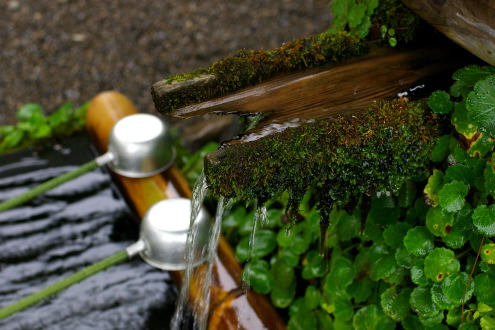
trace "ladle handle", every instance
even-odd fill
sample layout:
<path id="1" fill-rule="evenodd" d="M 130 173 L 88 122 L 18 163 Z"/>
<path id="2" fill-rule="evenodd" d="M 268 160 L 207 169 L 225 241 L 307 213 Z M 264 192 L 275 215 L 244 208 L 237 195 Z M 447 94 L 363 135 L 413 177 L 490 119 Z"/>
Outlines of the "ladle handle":
<path id="1" fill-rule="evenodd" d="M 4 308 L 0 309 L 0 320 L 5 318 L 15 313 L 23 310 L 42 300 L 67 288 L 95 274 L 112 266 L 127 260 L 129 259 L 128 252 L 124 250 L 89 266 L 76 273 L 57 282 Z"/>
<path id="2" fill-rule="evenodd" d="M 84 164 L 77 168 L 43 183 L 24 193 L 6 201 L 0 203 L 0 212 L 5 211 L 29 201 L 45 192 L 54 188 L 83 174 L 91 171 L 109 162 L 113 159 L 113 154 L 107 153 L 89 162 Z"/>

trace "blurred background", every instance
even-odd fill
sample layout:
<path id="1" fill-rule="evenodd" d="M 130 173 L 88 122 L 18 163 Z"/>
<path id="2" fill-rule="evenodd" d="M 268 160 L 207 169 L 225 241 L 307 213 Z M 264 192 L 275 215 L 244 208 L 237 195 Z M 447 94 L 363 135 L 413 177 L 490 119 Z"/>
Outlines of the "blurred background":
<path id="1" fill-rule="evenodd" d="M 116 89 L 130 97 L 141 111 L 152 113 L 154 109 L 149 91 L 153 83 L 170 75 L 190 71 L 196 68 L 205 66 L 242 48 L 269 50 L 295 38 L 317 34 L 326 30 L 330 23 L 330 12 L 327 0 L 242 0 L 223 1 L 219 0 L 148 1 L 136 0 L 101 1 L 97 0 L 2 0 L 0 6 L 0 125 L 16 123 L 15 112 L 22 104 L 30 102 L 40 103 L 47 114 L 69 100 L 79 106 L 103 90 Z"/>

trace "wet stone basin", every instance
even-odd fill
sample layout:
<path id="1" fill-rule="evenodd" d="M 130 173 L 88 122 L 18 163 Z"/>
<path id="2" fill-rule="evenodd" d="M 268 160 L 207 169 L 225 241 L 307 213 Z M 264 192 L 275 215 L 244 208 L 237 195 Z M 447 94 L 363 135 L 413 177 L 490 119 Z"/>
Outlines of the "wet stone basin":
<path id="1" fill-rule="evenodd" d="M 0 213 L 0 307 L 5 307 L 89 265 L 124 249 L 137 240 L 139 231 L 137 220 L 113 184 L 106 169 L 98 169 L 52 190 L 22 206 Z M 25 310 L 0 321 L 0 329 L 168 329 L 174 308 L 177 291 L 168 273 L 155 269 L 138 258 L 134 258 L 104 271 L 80 283 Z M 23 151 L 0 157 L 0 201 L 6 200 L 19 194 L 38 184 L 72 169 L 94 158 L 95 154 L 89 149 L 90 141 L 84 136 L 77 136 L 66 141 L 62 150 Z"/>

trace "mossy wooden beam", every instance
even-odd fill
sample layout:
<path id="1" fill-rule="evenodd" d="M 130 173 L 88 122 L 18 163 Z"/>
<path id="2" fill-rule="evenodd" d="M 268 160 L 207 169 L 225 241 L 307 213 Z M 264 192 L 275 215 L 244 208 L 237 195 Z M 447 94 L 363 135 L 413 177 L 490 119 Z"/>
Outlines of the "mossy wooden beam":
<path id="1" fill-rule="evenodd" d="M 186 118 L 212 113 L 248 115 L 265 114 L 253 130 L 245 132 L 242 138 L 227 142 L 231 144 L 253 140 L 289 126 L 296 126 L 315 120 L 327 119 L 339 114 L 349 113 L 366 107 L 375 101 L 390 97 L 440 73 L 455 69 L 461 62 L 457 56 L 450 55 L 458 51 L 453 43 L 434 47 L 392 49 L 388 47 L 373 47 L 368 54 L 336 64 L 328 65 L 321 68 L 303 69 L 277 75 L 256 85 L 240 89 L 222 96 L 213 97 L 200 102 L 182 101 L 185 105 L 178 107 L 164 107 L 168 100 L 180 96 L 186 99 L 192 92 L 193 87 L 199 90 L 212 88 L 216 82 L 215 76 L 204 73 L 194 77 L 182 76 L 186 80 L 166 85 L 160 82 L 153 86 L 155 104 L 160 112 L 167 116 Z"/>
<path id="2" fill-rule="evenodd" d="M 205 171 L 209 188 L 215 194 L 247 200 L 255 199 L 266 200 L 283 191 L 290 193 L 289 209 L 296 210 L 305 192 L 310 189 L 318 192 L 321 212 L 328 213 L 333 201 L 348 202 L 360 194 L 397 188 L 406 178 L 420 173 L 428 165 L 428 156 L 438 135 L 437 119 L 429 111 L 423 102 L 410 102 L 404 99 L 387 102 L 383 101 L 438 74 L 450 73 L 465 62 L 459 55 L 459 49 L 452 43 L 431 45 L 421 48 L 408 48 L 396 49 L 373 47 L 369 53 L 358 57 L 348 56 L 346 61 L 322 63 L 323 67 L 305 67 L 289 72 L 279 71 L 265 80 L 253 80 L 247 86 L 235 83 L 235 88 L 227 90 L 212 71 L 201 69 L 193 73 L 173 77 L 153 85 L 153 97 L 157 109 L 165 115 L 185 118 L 210 113 L 236 113 L 242 115 L 265 114 L 255 128 L 234 139 L 223 144 L 220 150 L 206 155 Z M 228 72 L 238 72 L 237 62 L 229 60 L 221 65 Z M 200 100 L 195 97 L 197 90 L 221 90 L 223 94 L 201 93 Z M 305 53 L 307 42 L 297 42 Z M 339 38 L 348 39 L 348 34 L 338 34 Z M 177 103 L 178 94 L 185 99 Z M 254 62 L 248 65 L 256 65 L 265 65 Z M 228 62 L 233 68 L 225 67 Z"/>
<path id="3" fill-rule="evenodd" d="M 296 39 L 271 51 L 255 51 L 241 50 L 236 53 L 217 62 L 206 68 L 200 68 L 192 72 L 169 77 L 158 82 L 152 86 L 151 93 L 156 108 L 159 112 L 174 116 L 181 116 L 177 109 L 205 101 L 231 93 L 240 89 L 255 85 L 281 74 L 302 70 L 327 66 L 352 58 L 360 56 L 368 52 L 368 43 L 364 40 L 344 32 L 337 33 L 324 33 L 312 37 Z"/>
<path id="4" fill-rule="evenodd" d="M 340 115 L 331 120 L 321 120 L 295 128 L 290 128 L 257 140 L 235 145 L 227 145 L 217 151 L 207 154 L 205 161 L 205 172 L 209 189 L 217 194 L 232 198 L 239 198 L 247 201 L 255 199 L 263 201 L 284 191 L 289 191 L 289 210 L 296 211 L 305 192 L 312 190 L 319 194 L 321 212 L 328 214 L 334 200 L 344 204 L 353 200 L 364 193 L 370 195 L 378 191 L 398 189 L 406 179 L 423 174 L 428 166 L 430 153 L 440 133 L 439 120 L 428 108 L 425 101 L 409 101 L 403 97 L 401 99 L 376 103 L 365 110 L 349 115 Z"/>

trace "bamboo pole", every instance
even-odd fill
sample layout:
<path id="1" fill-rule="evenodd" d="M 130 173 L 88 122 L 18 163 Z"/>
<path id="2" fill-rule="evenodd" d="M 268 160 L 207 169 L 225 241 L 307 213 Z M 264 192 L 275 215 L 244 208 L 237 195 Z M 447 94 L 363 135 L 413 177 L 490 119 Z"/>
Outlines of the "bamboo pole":
<path id="1" fill-rule="evenodd" d="M 224 238 L 220 237 L 218 249 L 213 268 L 213 275 L 211 289 L 210 314 L 209 329 L 252 329 L 260 327 L 270 329 L 285 329 L 284 323 L 273 307 L 265 297 L 252 291 L 243 291 L 241 280 L 242 268 L 235 256 L 233 251 Z M 165 198 L 182 197 L 191 198 L 192 194 L 185 179 L 176 167 L 173 166 L 162 174 L 146 178 L 128 178 L 115 174 L 115 179 L 121 188 L 124 194 L 139 216 L 143 217 L 147 210 L 157 202 Z M 138 112 L 130 99 L 119 93 L 111 91 L 97 95 L 91 102 L 87 116 L 87 128 L 89 135 L 100 152 L 106 152 L 108 137 L 113 126 L 119 119 Z M 193 276 L 189 292 L 193 302 L 200 293 L 199 289 L 193 283 L 199 279 Z M 182 272 L 170 272 L 178 286 L 182 284 Z M 200 276 L 201 271 L 194 276 Z"/>

